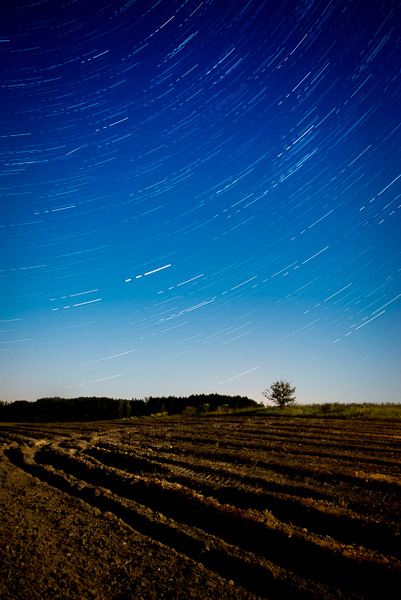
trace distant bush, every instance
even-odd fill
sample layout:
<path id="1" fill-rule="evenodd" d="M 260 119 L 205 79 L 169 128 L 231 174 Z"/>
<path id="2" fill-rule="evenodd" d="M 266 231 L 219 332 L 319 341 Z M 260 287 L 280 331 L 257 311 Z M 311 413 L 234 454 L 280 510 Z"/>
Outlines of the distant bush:
<path id="1" fill-rule="evenodd" d="M 191 406 L 186 406 L 183 412 L 181 413 L 185 416 L 193 416 L 197 414 L 197 410 L 195 407 Z"/>
<path id="2" fill-rule="evenodd" d="M 167 417 L 168 415 L 167 411 L 162 411 L 164 412 L 155 413 L 150 415 L 151 418 L 160 418 Z"/>

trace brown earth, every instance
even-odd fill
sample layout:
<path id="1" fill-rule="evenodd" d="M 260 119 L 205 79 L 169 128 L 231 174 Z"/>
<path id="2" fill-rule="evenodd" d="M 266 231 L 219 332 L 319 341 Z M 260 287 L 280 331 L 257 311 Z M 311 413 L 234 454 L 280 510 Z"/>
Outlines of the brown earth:
<path id="1" fill-rule="evenodd" d="M 67 424 L 0 424 L 0 596 L 1 600 L 77 599 L 81 600 L 176 599 L 271 599 L 398 598 L 401 580 L 401 423 L 383 422 L 226 416 L 190 418 L 135 419 L 123 421 Z"/>

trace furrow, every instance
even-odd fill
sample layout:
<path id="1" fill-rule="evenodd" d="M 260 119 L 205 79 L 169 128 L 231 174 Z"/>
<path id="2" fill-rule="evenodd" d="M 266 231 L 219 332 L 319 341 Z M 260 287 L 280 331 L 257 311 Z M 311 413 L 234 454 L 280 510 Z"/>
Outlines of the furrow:
<path id="1" fill-rule="evenodd" d="M 206 498 L 191 489 L 156 478 L 133 476 L 84 460 L 42 449 L 35 457 L 39 462 L 63 469 L 90 484 L 104 486 L 120 496 L 134 500 L 183 524 L 200 529 L 246 551 L 251 552 L 303 578 L 309 579 L 314 578 L 323 585 L 336 586 L 350 592 L 357 577 L 358 589 L 362 588 L 369 598 L 372 592 L 379 593 L 377 582 L 385 579 L 392 583 L 399 565 L 394 559 L 384 558 L 365 549 L 354 546 L 347 550 L 346 545 L 312 535 L 292 525 L 279 522 L 257 511 L 239 509 L 231 505 L 221 504 L 213 498 Z M 395 565 L 393 569 L 388 566 L 390 561 Z"/>
<path id="2" fill-rule="evenodd" d="M 317 600 L 323 597 L 332 600 L 337 599 L 337 593 L 325 586 L 298 576 L 265 559 L 258 557 L 198 528 L 181 523 L 132 500 L 119 496 L 106 488 L 98 487 L 55 468 L 48 464 L 39 464 L 31 460 L 26 460 L 20 449 L 8 449 L 6 454 L 12 463 L 34 476 L 65 493 L 76 497 L 105 513 L 111 513 L 125 522 L 137 531 L 176 550 L 191 559 L 202 564 L 208 569 L 258 595 L 262 598 L 278 599 L 284 596 L 300 600 Z"/>
<path id="3" fill-rule="evenodd" d="M 259 481 L 248 477 L 246 482 L 228 473 L 213 474 L 209 471 L 199 472 L 183 466 L 169 465 L 169 470 L 164 466 L 164 476 L 167 480 L 195 490 L 203 495 L 212 497 L 223 504 L 227 503 L 240 508 L 269 511 L 278 519 L 321 534 L 328 535 L 342 542 L 362 545 L 380 552 L 389 552 L 397 557 L 401 556 L 400 544 L 391 527 L 360 517 L 354 513 L 349 514 L 344 510 L 340 511 L 331 504 L 326 513 L 327 502 L 313 502 L 310 496 L 306 499 L 297 497 L 295 488 L 286 491 L 288 493 L 267 492 L 258 485 Z M 146 466 L 146 472 L 161 472 L 156 461 L 148 461 L 113 451 L 91 449 L 89 454 L 104 464 L 121 469 Z"/>

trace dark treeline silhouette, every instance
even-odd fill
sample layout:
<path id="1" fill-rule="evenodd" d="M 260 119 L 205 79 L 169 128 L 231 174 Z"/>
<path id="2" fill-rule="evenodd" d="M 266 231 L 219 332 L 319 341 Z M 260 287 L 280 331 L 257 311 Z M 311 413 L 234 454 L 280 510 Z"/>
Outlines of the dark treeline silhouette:
<path id="1" fill-rule="evenodd" d="M 201 394 L 187 397 L 150 397 L 143 399 L 133 399 L 129 400 L 104 397 L 83 397 L 68 399 L 58 397 L 38 399 L 35 403 L 21 400 L 10 403 L 0 402 L 0 421 L 24 421 L 35 422 L 107 420 L 154 415 L 162 413 L 170 415 L 179 414 L 202 414 L 220 409 L 237 409 L 250 408 L 258 406 L 257 402 L 246 397 L 214 394 L 207 395 Z"/>

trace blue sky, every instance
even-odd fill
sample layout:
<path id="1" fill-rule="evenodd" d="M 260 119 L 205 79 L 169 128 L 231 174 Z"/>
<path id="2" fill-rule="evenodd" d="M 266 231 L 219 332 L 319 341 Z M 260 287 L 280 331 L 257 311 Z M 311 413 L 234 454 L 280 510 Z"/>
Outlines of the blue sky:
<path id="1" fill-rule="evenodd" d="M 399 8 L 391 3 L 264 1 L 238 2 L 160 2 L 66 2 L 62 11 L 53 2 L 19 3 L 3 11 L 7 25 L 0 43 L 3 55 L 1 108 L 2 118 L 0 357 L 3 400 L 103 395 L 123 398 L 200 393 L 242 394 L 263 401 L 261 391 L 281 376 L 293 382 L 299 402 L 342 401 L 399 401 L 401 302 L 400 275 L 401 137 Z"/>

